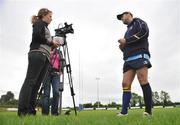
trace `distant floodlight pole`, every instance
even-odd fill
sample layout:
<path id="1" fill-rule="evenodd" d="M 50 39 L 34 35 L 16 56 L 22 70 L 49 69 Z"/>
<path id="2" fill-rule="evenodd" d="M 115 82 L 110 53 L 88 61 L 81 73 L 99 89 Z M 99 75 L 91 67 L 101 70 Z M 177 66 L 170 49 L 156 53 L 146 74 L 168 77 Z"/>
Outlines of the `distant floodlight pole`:
<path id="1" fill-rule="evenodd" d="M 97 83 L 97 100 L 98 102 L 97 101 L 98 107 L 98 109 L 100 104 L 99 103 L 100 103 L 99 100 L 99 82 L 100 78 L 98 77 L 96 77 Z"/>

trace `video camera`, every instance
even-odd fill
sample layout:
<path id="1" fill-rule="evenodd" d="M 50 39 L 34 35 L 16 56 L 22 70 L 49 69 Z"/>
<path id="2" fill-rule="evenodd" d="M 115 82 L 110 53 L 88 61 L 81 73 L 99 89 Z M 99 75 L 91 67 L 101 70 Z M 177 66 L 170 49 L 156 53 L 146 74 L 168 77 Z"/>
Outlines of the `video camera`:
<path id="1" fill-rule="evenodd" d="M 72 28 L 72 24 L 67 24 L 67 22 L 65 22 L 64 25 L 64 27 L 59 28 L 59 25 L 57 30 L 56 28 L 55 31 L 55 36 L 65 37 L 66 34 L 70 33 L 74 33 L 74 29 Z"/>

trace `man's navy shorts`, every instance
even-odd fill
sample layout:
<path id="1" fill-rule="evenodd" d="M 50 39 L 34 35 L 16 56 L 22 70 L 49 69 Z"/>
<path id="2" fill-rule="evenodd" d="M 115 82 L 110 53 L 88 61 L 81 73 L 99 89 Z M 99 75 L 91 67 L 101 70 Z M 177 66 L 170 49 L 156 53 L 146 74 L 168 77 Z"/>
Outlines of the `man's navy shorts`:
<path id="1" fill-rule="evenodd" d="M 152 66 L 149 60 L 144 58 L 139 58 L 141 59 L 138 59 L 130 61 L 125 61 L 123 67 L 123 73 L 124 73 L 129 70 L 132 69 L 137 70 L 141 68 L 146 67 L 151 68 Z"/>

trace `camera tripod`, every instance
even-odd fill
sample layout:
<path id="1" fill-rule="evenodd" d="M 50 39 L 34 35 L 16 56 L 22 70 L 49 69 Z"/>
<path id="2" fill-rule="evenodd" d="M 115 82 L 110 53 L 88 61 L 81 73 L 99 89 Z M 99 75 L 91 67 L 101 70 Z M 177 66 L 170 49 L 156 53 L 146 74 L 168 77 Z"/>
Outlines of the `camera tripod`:
<path id="1" fill-rule="evenodd" d="M 66 39 L 66 35 L 63 36 L 64 40 L 64 44 L 62 45 L 64 58 L 64 65 L 66 68 L 66 69 L 68 76 L 69 85 L 70 89 L 73 102 L 74 109 L 75 113 L 76 116 L 77 114 L 76 108 L 75 101 L 74 97 L 75 95 L 73 87 L 72 72 L 71 68 L 70 61 L 69 53 Z M 62 94 L 64 82 L 64 70 L 63 70 L 60 81 L 60 96 L 59 100 L 60 104 L 60 113 L 63 111 L 61 111 L 62 109 Z"/>
<path id="2" fill-rule="evenodd" d="M 74 97 L 75 95 L 73 87 L 72 73 L 70 62 L 70 60 L 68 48 L 66 39 L 66 35 L 63 35 L 64 43 L 65 44 L 61 45 L 63 49 L 62 51 L 63 51 L 62 57 L 64 58 L 60 58 L 60 65 L 62 65 L 63 69 L 61 72 L 63 73 L 60 76 L 60 80 L 59 95 L 59 112 L 61 115 L 62 111 L 62 93 L 64 89 L 64 69 L 65 67 L 68 75 L 68 77 L 69 85 L 72 98 L 73 102 L 74 109 L 75 113 L 75 115 L 77 115 L 76 104 L 75 106 L 75 101 Z M 48 75 L 49 69 L 46 73 L 45 77 L 43 81 L 43 83 L 39 91 L 38 95 L 37 102 L 39 101 L 40 97 L 42 94 L 43 88 L 44 88 L 43 84 L 46 82 L 47 82 Z M 59 47 L 59 51 L 61 51 L 60 49 Z M 51 66 L 48 67 L 51 68 Z"/>

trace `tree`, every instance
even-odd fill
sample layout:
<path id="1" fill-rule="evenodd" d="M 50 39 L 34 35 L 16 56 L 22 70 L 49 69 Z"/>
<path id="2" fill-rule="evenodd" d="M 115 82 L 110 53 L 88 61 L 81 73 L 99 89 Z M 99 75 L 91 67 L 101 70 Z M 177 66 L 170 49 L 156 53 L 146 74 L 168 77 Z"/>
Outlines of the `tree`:
<path id="1" fill-rule="evenodd" d="M 83 104 L 84 108 L 92 108 L 93 107 L 92 103 L 87 103 Z"/>
<path id="2" fill-rule="evenodd" d="M 139 95 L 138 98 L 139 107 L 142 108 L 144 101 L 143 102 L 143 97 Z"/>
<path id="3" fill-rule="evenodd" d="M 19 100 L 14 99 L 14 94 L 10 91 L 9 90 L 6 94 L 1 96 L 0 100 L 0 104 L 1 106 L 10 107 L 17 107 L 18 101 Z"/>
<path id="4" fill-rule="evenodd" d="M 3 104 L 7 103 L 8 102 L 14 100 L 14 94 L 10 91 L 9 91 L 5 94 L 7 95 L 2 95 L 0 99 L 0 103 Z"/>
<path id="5" fill-rule="evenodd" d="M 160 98 L 163 105 L 163 108 L 169 104 L 170 103 L 172 103 L 170 99 L 170 97 L 168 93 L 164 91 L 161 91 L 160 94 Z"/>
<path id="6" fill-rule="evenodd" d="M 152 93 L 152 97 L 153 105 L 160 105 L 160 97 L 157 91 L 153 92 Z"/>
<path id="7" fill-rule="evenodd" d="M 99 107 L 103 107 L 103 106 L 100 101 L 98 102 L 98 101 L 94 103 L 94 107 L 98 107 L 98 103 L 99 104 Z"/>
<path id="8" fill-rule="evenodd" d="M 131 98 L 130 102 L 131 106 L 135 107 L 138 102 L 139 98 L 138 99 L 138 94 L 134 93 L 131 94 Z"/>
<path id="9" fill-rule="evenodd" d="M 117 107 L 117 106 L 116 102 L 111 102 L 113 103 L 108 104 L 108 107 Z"/>
<path id="10" fill-rule="evenodd" d="M 6 95 L 9 102 L 10 101 L 14 99 L 14 94 L 10 91 L 8 91 Z"/>

